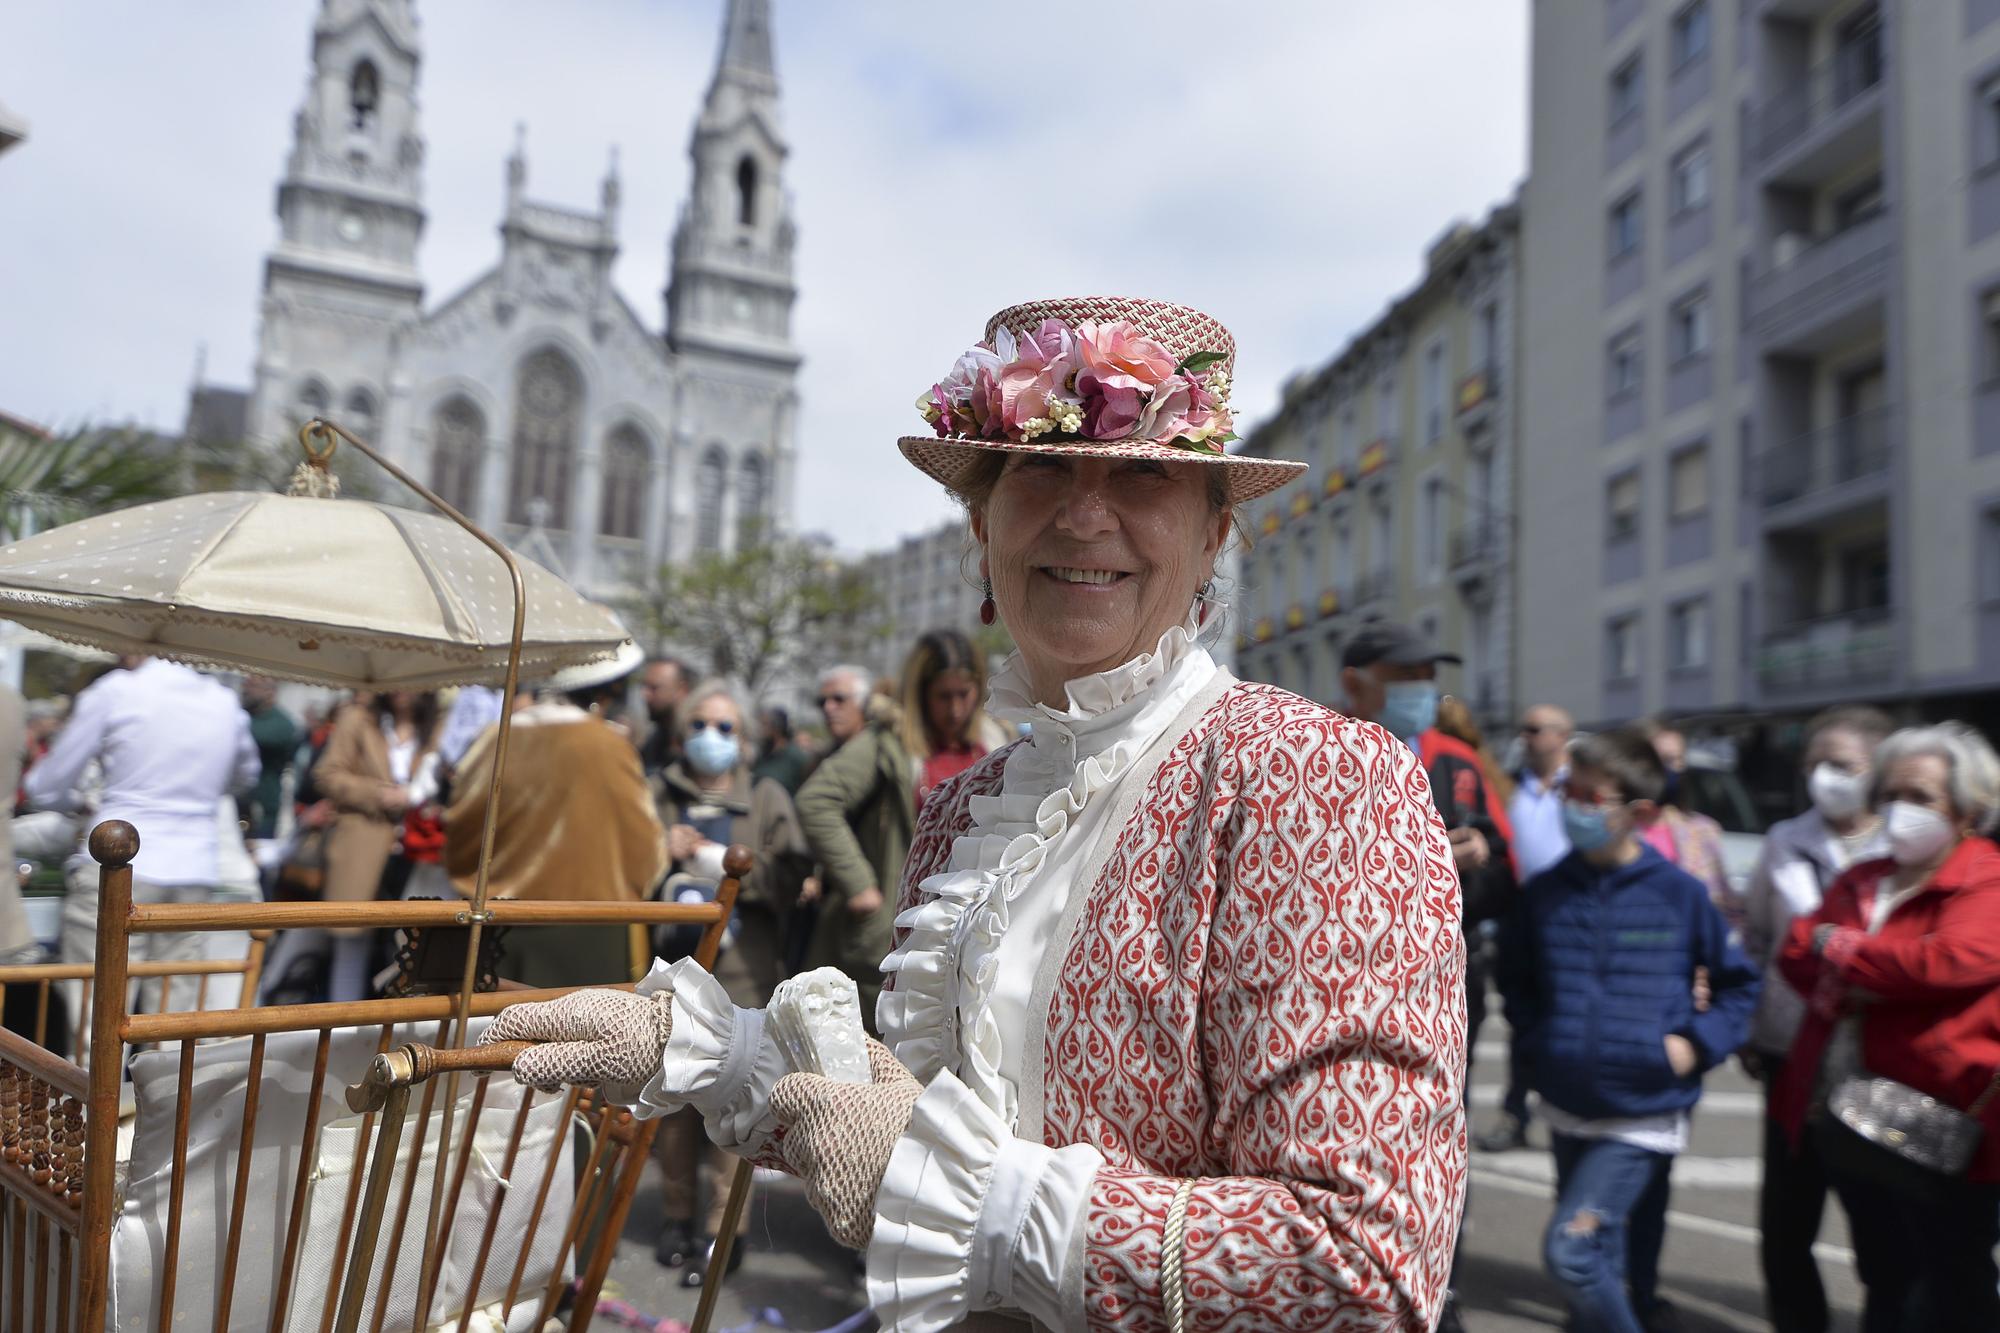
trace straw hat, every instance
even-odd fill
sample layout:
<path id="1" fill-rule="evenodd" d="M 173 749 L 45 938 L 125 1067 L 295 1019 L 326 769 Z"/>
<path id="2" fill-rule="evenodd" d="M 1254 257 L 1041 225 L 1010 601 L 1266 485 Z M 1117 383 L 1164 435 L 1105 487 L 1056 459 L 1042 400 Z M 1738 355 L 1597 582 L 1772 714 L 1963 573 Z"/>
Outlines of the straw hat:
<path id="1" fill-rule="evenodd" d="M 1307 470 L 1303 462 L 1229 454 L 1225 447 L 1234 437 L 1227 399 L 1236 346 L 1227 329 L 1211 316 L 1183 305 L 1141 298 L 1077 297 L 1026 302 L 1000 311 L 987 322 L 984 341 L 968 352 L 917 403 L 935 433 L 901 437 L 899 447 L 912 464 L 953 490 L 988 451 L 1105 457 L 1202 464 L 1222 468 L 1232 504 L 1266 495 Z"/>

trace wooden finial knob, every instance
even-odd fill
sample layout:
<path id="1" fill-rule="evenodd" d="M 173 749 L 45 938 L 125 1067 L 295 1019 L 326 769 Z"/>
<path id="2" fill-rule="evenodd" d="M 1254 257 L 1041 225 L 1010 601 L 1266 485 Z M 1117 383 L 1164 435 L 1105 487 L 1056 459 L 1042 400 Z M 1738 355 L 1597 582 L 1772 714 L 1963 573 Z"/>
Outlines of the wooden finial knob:
<path id="1" fill-rule="evenodd" d="M 724 853 L 723 868 L 726 875 L 739 880 L 749 874 L 754 864 L 754 857 L 747 847 L 740 844 L 731 844 Z"/>
<path id="2" fill-rule="evenodd" d="M 107 820 L 95 826 L 90 835 L 89 849 L 94 859 L 101 865 L 114 867 L 127 865 L 135 858 L 140 846 L 139 834 L 131 824 L 120 820 Z"/>

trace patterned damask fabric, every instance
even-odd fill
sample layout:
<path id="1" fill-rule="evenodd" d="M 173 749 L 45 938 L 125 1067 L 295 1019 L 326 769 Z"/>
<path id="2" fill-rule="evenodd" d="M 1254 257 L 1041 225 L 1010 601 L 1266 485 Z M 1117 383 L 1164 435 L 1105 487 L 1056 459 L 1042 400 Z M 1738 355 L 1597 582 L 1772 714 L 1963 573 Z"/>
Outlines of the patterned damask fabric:
<path id="1" fill-rule="evenodd" d="M 1052 996 L 1046 1052 L 1045 1142 L 1092 1144 L 1104 1154 L 1086 1225 L 1084 1300 L 1089 1328 L 1144 1333 L 1166 1328 L 1158 1277 L 1164 1220 L 1179 1179 L 1198 1176 L 1189 1211 L 1184 1264 L 1191 1329 L 1427 1330 L 1442 1301 L 1464 1190 L 1464 960 L 1457 879 L 1421 766 L 1410 749 L 1378 729 L 1266 685 L 1238 685 L 1185 735 L 1159 770 L 1091 890 Z M 988 759 L 931 800 L 909 859 L 905 894 L 948 861 L 951 838 L 968 826 L 967 798 L 999 789 L 1000 766 Z"/>

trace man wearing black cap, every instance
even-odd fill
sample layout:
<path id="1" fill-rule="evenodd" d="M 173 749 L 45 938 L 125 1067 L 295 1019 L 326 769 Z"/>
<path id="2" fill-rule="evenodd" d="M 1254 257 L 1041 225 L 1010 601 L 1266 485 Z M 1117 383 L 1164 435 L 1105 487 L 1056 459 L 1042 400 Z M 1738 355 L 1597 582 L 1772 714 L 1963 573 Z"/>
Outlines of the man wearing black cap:
<path id="1" fill-rule="evenodd" d="M 1507 839 L 1475 751 L 1435 727 L 1439 694 L 1435 678 L 1438 663 L 1461 664 L 1460 656 L 1441 651 L 1416 630 L 1387 622 L 1365 625 L 1345 646 L 1341 677 L 1352 715 L 1378 724 L 1417 751 L 1429 777 L 1433 799 L 1446 826 L 1461 879 L 1464 917 L 1468 926 L 1503 913 L 1516 889 Z"/>
<path id="2" fill-rule="evenodd" d="M 1405 626 L 1379 622 L 1362 627 L 1348 642 L 1343 653 L 1341 677 L 1351 715 L 1380 725 L 1416 751 L 1429 779 L 1432 797 L 1447 830 L 1460 879 L 1462 920 L 1467 941 L 1468 1042 L 1482 1025 L 1487 987 L 1481 951 L 1473 945 L 1480 922 L 1501 917 L 1515 900 L 1518 887 L 1505 834 L 1475 750 L 1435 728 L 1439 694 L 1435 679 L 1439 662 L 1461 665 L 1461 657 L 1438 650 L 1425 636 Z M 1449 1297 L 1439 1330 L 1462 1330 L 1454 1297 Z"/>

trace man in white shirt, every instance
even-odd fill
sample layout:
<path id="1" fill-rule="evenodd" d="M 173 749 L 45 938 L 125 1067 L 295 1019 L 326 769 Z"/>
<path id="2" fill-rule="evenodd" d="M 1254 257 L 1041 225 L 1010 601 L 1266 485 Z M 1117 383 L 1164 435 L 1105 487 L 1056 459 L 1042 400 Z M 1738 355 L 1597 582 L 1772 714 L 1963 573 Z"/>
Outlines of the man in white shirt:
<path id="1" fill-rule="evenodd" d="M 131 657 L 78 695 L 71 717 L 47 754 L 30 771 L 23 786 L 31 807 L 81 810 L 80 782 L 93 760 L 102 772 L 102 793 L 87 823 L 123 819 L 139 831 L 140 849 L 132 865 L 135 902 L 203 901 L 213 896 L 219 877 L 218 806 L 223 797 L 251 786 L 262 767 L 247 718 L 235 695 L 222 684 L 187 667 L 156 658 Z M 93 962 L 98 908 L 98 867 L 81 851 L 70 862 L 62 935 L 63 962 Z M 188 961 L 202 956 L 198 934 L 133 935 L 129 957 Z M 162 1007 L 157 986 L 143 988 L 143 1006 L 168 1011 L 193 1008 L 198 990 L 193 977 L 173 980 Z M 72 1015 L 81 997 L 81 983 L 68 986 Z"/>
<path id="2" fill-rule="evenodd" d="M 1570 842 L 1563 828 L 1561 783 L 1567 772 L 1567 751 L 1575 730 L 1573 720 L 1565 710 L 1551 705 L 1537 705 L 1526 710 L 1520 727 L 1525 759 L 1509 811 L 1514 833 L 1513 846 L 1523 882 L 1556 864 L 1570 851 Z"/>
<path id="3" fill-rule="evenodd" d="M 1567 756 L 1575 725 L 1569 713 L 1554 705 L 1536 705 L 1525 712 L 1519 729 L 1525 757 L 1509 807 L 1514 852 L 1522 884 L 1562 860 L 1570 852 L 1570 843 L 1562 822 L 1563 782 L 1567 774 Z M 1492 1129 L 1476 1137 L 1473 1145 L 1481 1151 L 1508 1151 L 1526 1146 L 1530 1111 L 1526 1076 L 1520 1052 L 1510 1039 L 1509 1075 L 1500 1119 Z"/>

